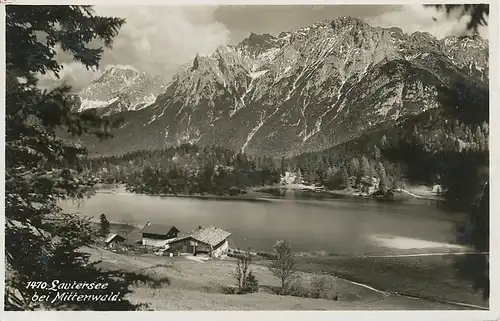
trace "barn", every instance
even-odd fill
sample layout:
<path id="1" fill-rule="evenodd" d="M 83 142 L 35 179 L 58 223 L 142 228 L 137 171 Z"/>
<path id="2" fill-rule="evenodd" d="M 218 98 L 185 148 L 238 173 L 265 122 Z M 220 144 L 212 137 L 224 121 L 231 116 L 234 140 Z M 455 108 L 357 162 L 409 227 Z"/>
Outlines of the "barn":
<path id="1" fill-rule="evenodd" d="M 189 253 L 194 255 L 201 254 L 205 254 L 211 257 L 219 257 L 227 253 L 229 249 L 229 245 L 228 240 L 231 233 L 219 228 L 211 226 L 212 227 L 199 227 L 198 229 L 187 234 L 168 241 L 168 250 L 172 253 L 178 252 L 185 253 Z"/>
<path id="2" fill-rule="evenodd" d="M 118 234 L 114 233 L 113 234 L 109 234 L 106 238 L 104 242 L 107 248 L 114 248 L 119 244 L 123 243 L 126 239 L 126 238 Z"/>
<path id="3" fill-rule="evenodd" d="M 177 237 L 179 232 L 179 230 L 174 226 L 170 226 L 158 224 L 153 224 L 148 222 L 141 231 L 142 237 L 142 245 L 146 246 L 159 247 L 164 248 L 168 241 Z"/>

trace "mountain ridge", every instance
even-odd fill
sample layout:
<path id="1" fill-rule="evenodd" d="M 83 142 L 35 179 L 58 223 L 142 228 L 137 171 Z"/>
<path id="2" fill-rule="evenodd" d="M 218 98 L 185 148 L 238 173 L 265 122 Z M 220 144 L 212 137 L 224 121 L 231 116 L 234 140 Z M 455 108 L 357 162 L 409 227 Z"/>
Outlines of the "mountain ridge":
<path id="1" fill-rule="evenodd" d="M 278 36 L 252 34 L 235 46 L 219 46 L 211 56 L 198 55 L 189 63 L 181 67 L 170 83 L 151 104 L 137 111 L 119 112 L 125 123 L 116 130 L 116 137 L 111 142 L 114 150 L 122 148 L 121 152 L 186 143 L 197 143 L 203 145 L 221 145 L 250 153 L 264 153 L 274 155 L 295 154 L 332 146 L 356 137 L 366 130 L 378 124 L 416 115 L 429 109 L 440 107 L 439 94 L 443 87 L 451 91 L 456 83 L 463 83 L 472 89 L 488 86 L 488 41 L 477 37 L 449 37 L 439 40 L 426 33 L 418 32 L 408 35 L 398 28 L 372 27 L 360 19 L 344 17 L 328 22 L 321 22 L 289 32 L 283 32 Z M 98 153 L 105 149 L 109 150 L 111 145 L 94 143 L 91 149 Z M 131 137 L 134 143 L 124 146 L 120 141 L 130 142 Z"/>
<path id="2" fill-rule="evenodd" d="M 138 110 L 154 102 L 156 98 L 165 88 L 165 80 L 160 77 L 153 77 L 143 72 L 140 72 L 132 68 L 114 66 L 105 70 L 103 74 L 74 96 L 79 96 L 80 102 L 76 111 L 82 111 L 90 109 L 97 109 L 103 115 L 107 115 L 124 111 L 133 110 Z"/>

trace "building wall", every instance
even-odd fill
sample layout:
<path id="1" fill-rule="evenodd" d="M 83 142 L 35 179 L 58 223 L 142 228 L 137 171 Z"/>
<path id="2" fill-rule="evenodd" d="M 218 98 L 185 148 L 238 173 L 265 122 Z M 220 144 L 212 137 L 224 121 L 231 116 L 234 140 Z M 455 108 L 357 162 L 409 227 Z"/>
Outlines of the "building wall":
<path id="1" fill-rule="evenodd" d="M 211 251 L 213 257 L 219 257 L 222 255 L 227 253 L 229 249 L 229 245 L 228 240 L 222 242 L 211 250 L 210 245 L 198 242 L 192 239 L 185 239 L 174 243 L 170 243 L 169 251 L 173 253 L 177 252 L 193 254 L 196 249 L 196 253 L 203 253 L 210 254 Z"/>
<path id="2" fill-rule="evenodd" d="M 142 245 L 146 246 L 159 247 L 164 248 L 167 243 L 168 240 L 162 239 L 154 239 L 146 237 L 143 237 L 142 240 Z"/>
<path id="3" fill-rule="evenodd" d="M 107 248 L 112 249 L 117 249 L 124 248 L 124 243 L 121 241 L 113 241 L 109 243 L 106 246 Z"/>
<path id="4" fill-rule="evenodd" d="M 176 230 L 173 230 L 169 231 L 169 232 L 166 237 L 169 239 L 176 238 L 178 236 L 178 232 Z"/>
<path id="5" fill-rule="evenodd" d="M 169 251 L 173 253 L 177 252 L 186 253 L 192 253 L 193 251 L 192 246 L 190 246 L 189 241 L 191 240 L 187 239 L 185 239 L 173 243 L 169 243 Z"/>
<path id="6" fill-rule="evenodd" d="M 229 244 L 227 239 L 219 245 L 215 247 L 214 248 L 212 254 L 213 257 L 219 257 L 227 253 L 229 249 Z"/>
<path id="7" fill-rule="evenodd" d="M 170 240 L 176 237 L 178 233 L 175 231 L 171 231 L 165 236 L 143 233 L 142 236 L 142 245 L 146 246 L 161 247 L 165 247 L 165 246 L 168 242 Z"/>

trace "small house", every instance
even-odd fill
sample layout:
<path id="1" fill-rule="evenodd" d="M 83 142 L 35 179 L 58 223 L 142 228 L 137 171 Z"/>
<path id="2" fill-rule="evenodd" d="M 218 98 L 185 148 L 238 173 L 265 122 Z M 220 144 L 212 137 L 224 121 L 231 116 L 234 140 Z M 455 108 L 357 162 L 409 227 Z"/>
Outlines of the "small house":
<path id="1" fill-rule="evenodd" d="M 109 248 L 114 248 L 119 244 L 123 243 L 126 239 L 126 238 L 118 234 L 114 233 L 108 235 L 104 242 L 105 242 L 105 246 Z"/>
<path id="2" fill-rule="evenodd" d="M 196 230 L 189 233 L 187 235 L 181 236 L 169 241 L 167 247 L 171 253 L 179 252 L 184 253 L 189 253 L 194 255 L 201 254 L 205 254 L 211 257 L 219 257 L 225 254 L 229 251 L 229 245 L 228 240 L 231 234 L 231 233 L 219 228 L 211 226 L 212 227 L 200 227 Z"/>
<path id="3" fill-rule="evenodd" d="M 283 176 L 282 174 L 281 177 L 280 181 L 282 185 L 285 185 L 294 183 L 296 180 L 296 174 L 292 172 L 286 171 Z"/>
<path id="4" fill-rule="evenodd" d="M 142 237 L 142 245 L 147 246 L 157 247 L 164 248 L 168 241 L 177 237 L 179 232 L 179 230 L 174 226 L 170 226 L 158 224 L 153 224 L 148 222 L 141 231 Z"/>

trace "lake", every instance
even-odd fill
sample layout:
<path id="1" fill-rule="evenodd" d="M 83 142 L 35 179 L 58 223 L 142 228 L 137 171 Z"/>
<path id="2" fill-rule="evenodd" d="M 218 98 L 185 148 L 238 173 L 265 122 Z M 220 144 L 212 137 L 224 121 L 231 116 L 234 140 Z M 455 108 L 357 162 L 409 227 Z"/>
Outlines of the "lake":
<path id="1" fill-rule="evenodd" d="M 253 251 L 269 251 L 276 240 L 286 239 L 295 251 L 300 252 L 340 255 L 365 255 L 385 253 L 439 252 L 462 249 L 455 244 L 456 237 L 455 224 L 457 217 L 446 213 L 434 202 L 411 202 L 389 203 L 366 199 L 350 197 L 339 197 L 302 192 L 289 193 L 280 197 L 261 197 L 254 199 L 239 199 L 215 198 L 203 199 L 187 197 L 165 197 L 134 194 L 120 190 L 115 193 L 98 192 L 95 196 L 78 204 L 66 202 L 62 204 L 63 209 L 70 212 L 77 212 L 98 220 L 100 214 L 104 213 L 111 222 L 132 224 L 140 227 L 148 222 L 171 225 L 175 225 L 182 233 L 195 229 L 200 225 L 214 225 L 232 233 L 231 242 L 233 247 L 244 249 L 249 248 Z"/>

